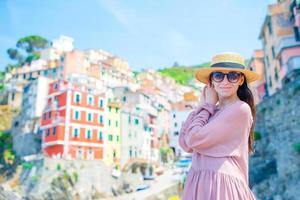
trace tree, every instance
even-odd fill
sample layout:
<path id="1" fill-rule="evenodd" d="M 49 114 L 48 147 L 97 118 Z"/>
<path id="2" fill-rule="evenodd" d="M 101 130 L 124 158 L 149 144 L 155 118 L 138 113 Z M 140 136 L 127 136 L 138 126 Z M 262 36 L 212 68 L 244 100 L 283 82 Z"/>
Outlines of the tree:
<path id="1" fill-rule="evenodd" d="M 23 65 L 27 63 L 29 64 L 34 60 L 36 60 L 40 58 L 40 50 L 44 49 L 49 47 L 50 43 L 48 40 L 40 36 L 34 35 L 30 36 L 24 37 L 18 40 L 16 44 L 16 48 L 10 48 L 6 51 L 10 59 L 16 61 L 16 64 L 8 64 L 6 67 L 6 71 L 9 71 L 14 68 L 23 66 Z"/>
<path id="2" fill-rule="evenodd" d="M 41 50 L 49 46 L 49 41 L 44 38 L 40 36 L 32 35 L 34 36 L 29 36 L 22 38 L 17 42 L 16 46 L 21 49 L 25 50 L 28 54 L 31 54 L 39 50 Z"/>

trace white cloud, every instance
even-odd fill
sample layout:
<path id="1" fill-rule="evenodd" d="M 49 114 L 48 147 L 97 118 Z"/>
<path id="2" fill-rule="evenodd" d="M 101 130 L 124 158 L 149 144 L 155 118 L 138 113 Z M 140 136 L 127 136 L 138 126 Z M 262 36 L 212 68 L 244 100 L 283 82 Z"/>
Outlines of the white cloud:
<path id="1" fill-rule="evenodd" d="M 117 1 L 111 0 L 100 0 L 99 2 L 121 25 L 131 33 L 135 35 L 139 33 L 138 32 L 136 29 L 137 21 L 136 23 L 137 18 L 136 18 L 134 10 L 128 8 L 123 6 L 123 8 Z"/>

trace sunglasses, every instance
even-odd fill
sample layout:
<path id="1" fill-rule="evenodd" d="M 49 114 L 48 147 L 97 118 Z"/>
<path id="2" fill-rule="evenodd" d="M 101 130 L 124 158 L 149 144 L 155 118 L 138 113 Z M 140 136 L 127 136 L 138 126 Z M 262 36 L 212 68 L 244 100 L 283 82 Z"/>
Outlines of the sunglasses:
<path id="1" fill-rule="evenodd" d="M 216 82 L 221 82 L 223 81 L 225 76 L 227 76 L 227 80 L 231 83 L 235 83 L 238 82 L 239 79 L 241 75 L 241 73 L 235 72 L 224 73 L 222 72 L 212 72 L 211 75 L 211 79 Z"/>

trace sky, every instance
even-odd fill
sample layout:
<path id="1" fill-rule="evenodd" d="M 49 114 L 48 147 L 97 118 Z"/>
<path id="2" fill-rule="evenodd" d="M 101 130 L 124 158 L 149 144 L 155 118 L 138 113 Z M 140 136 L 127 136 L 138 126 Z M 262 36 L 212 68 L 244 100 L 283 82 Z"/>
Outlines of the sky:
<path id="1" fill-rule="evenodd" d="M 277 1 L 274 0 L 156 0 L 65 0 L 0 0 L 0 70 L 3 70 L 10 61 L 6 51 L 9 47 L 15 47 L 16 43 L 20 38 L 31 35 L 39 35 L 49 40 L 57 39 L 62 34 L 73 38 L 75 47 L 82 50 L 93 49 L 102 49 L 127 60 L 131 68 L 136 71 L 148 68 L 159 69 L 172 66 L 176 62 L 182 65 L 194 65 L 209 62 L 214 54 L 224 51 L 232 51 L 240 53 L 249 59 L 254 50 L 261 48 L 261 43 L 258 37 L 260 30 L 267 12 L 267 5 Z"/>

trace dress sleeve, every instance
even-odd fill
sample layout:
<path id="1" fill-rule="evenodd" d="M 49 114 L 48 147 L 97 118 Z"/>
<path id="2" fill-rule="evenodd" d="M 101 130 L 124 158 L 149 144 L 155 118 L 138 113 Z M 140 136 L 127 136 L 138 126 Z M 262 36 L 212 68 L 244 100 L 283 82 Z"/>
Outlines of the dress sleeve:
<path id="1" fill-rule="evenodd" d="M 191 124 L 194 119 L 195 116 L 201 111 L 205 108 L 210 109 L 214 108 L 211 106 L 213 105 L 206 104 L 202 104 L 204 105 L 199 105 L 196 109 L 189 114 L 187 118 L 182 124 L 179 136 L 179 144 L 183 150 L 189 153 L 192 153 L 193 151 L 193 149 L 187 146 L 186 142 L 184 138 L 185 135 L 187 131 L 188 126 Z"/>
<path id="2" fill-rule="evenodd" d="M 190 148 L 199 153 L 202 154 L 215 157 L 222 157 L 229 156 L 240 155 L 239 146 L 242 142 L 245 137 L 249 135 L 252 119 L 251 110 L 248 104 L 245 103 L 241 104 L 235 104 L 226 110 L 222 112 L 212 120 L 208 122 L 209 117 L 214 111 L 207 109 L 203 109 L 195 116 L 194 116 L 193 120 L 189 125 L 186 130 L 184 138 L 186 144 L 188 148 Z"/>

